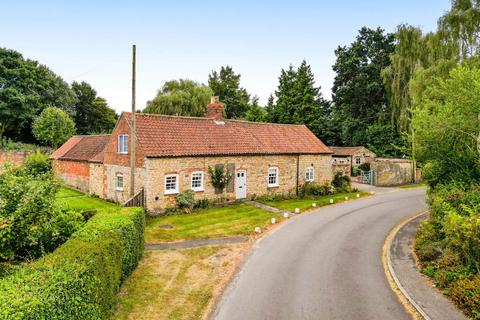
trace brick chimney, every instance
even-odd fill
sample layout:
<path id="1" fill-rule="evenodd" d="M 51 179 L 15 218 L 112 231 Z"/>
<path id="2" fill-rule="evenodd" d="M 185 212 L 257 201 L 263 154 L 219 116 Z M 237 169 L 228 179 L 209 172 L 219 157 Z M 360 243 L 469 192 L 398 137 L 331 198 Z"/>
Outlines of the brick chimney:
<path id="1" fill-rule="evenodd" d="M 224 106 L 225 105 L 219 102 L 219 97 L 217 96 L 213 96 L 212 95 L 210 104 L 207 105 L 207 118 L 211 118 L 216 120 L 220 120 L 223 119 Z"/>

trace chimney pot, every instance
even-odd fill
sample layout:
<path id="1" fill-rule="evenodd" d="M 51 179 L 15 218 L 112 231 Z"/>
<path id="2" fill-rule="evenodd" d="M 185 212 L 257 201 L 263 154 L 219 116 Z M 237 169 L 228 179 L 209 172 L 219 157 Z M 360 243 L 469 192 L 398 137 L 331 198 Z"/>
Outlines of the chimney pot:
<path id="1" fill-rule="evenodd" d="M 217 96 L 211 96 L 211 102 L 209 103 L 214 104 L 218 104 L 219 102 L 219 97 Z"/>

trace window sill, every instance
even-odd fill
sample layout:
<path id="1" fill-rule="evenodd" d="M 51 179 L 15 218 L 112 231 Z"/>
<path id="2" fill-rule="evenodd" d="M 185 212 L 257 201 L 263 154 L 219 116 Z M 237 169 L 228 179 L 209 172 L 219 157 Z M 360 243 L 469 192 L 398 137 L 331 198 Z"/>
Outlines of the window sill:
<path id="1" fill-rule="evenodd" d="M 197 192 L 202 192 L 206 191 L 202 188 L 203 189 L 191 189 L 192 191 Z"/>
<path id="2" fill-rule="evenodd" d="M 277 188 L 280 186 L 277 184 L 275 185 L 268 185 L 268 188 Z"/>
<path id="3" fill-rule="evenodd" d="M 179 193 L 178 191 L 167 191 L 169 192 L 165 192 L 164 195 L 175 195 Z"/>
<path id="4" fill-rule="evenodd" d="M 117 154 L 127 155 L 129 153 L 127 152 L 117 152 Z"/>
<path id="5" fill-rule="evenodd" d="M 116 188 L 116 191 L 121 192 L 125 191 L 124 190 L 123 188 Z"/>

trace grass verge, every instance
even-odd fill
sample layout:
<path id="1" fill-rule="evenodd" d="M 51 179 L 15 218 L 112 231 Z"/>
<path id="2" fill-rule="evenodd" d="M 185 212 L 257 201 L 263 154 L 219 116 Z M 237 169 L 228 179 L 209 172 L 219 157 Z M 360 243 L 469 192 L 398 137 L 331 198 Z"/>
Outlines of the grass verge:
<path id="1" fill-rule="evenodd" d="M 415 184 L 411 184 L 400 186 L 400 188 L 405 189 L 411 189 L 425 187 L 427 186 L 426 183 L 417 183 Z"/>
<path id="2" fill-rule="evenodd" d="M 220 237 L 244 235 L 248 235 L 253 233 L 254 228 L 258 226 L 262 228 L 270 223 L 271 218 L 275 218 L 280 219 L 280 216 L 246 204 L 241 203 L 218 208 L 212 208 L 201 211 L 197 213 L 147 218 L 145 234 L 145 242 L 150 243 L 169 242 L 173 241 Z M 163 225 L 170 225 L 174 229 L 164 229 L 160 227 Z"/>
<path id="3" fill-rule="evenodd" d="M 205 247 L 181 250 L 147 251 L 143 259 L 138 267 L 122 286 L 115 312 L 110 319 L 132 320 L 141 319 L 199 319 L 206 318 L 220 292 L 228 280 L 233 274 L 238 261 L 246 250 L 246 244 L 237 244 L 225 246 Z"/>
<path id="4" fill-rule="evenodd" d="M 325 206 L 330 204 L 330 199 L 334 199 L 334 203 L 344 202 L 346 197 L 350 199 L 356 198 L 357 193 L 362 197 L 370 194 L 366 192 L 352 192 L 350 193 L 342 193 L 331 195 L 314 198 L 298 199 L 290 199 L 278 201 L 262 201 L 264 204 L 280 209 L 292 212 L 294 212 L 296 207 L 303 211 L 313 209 L 312 204 L 315 203 L 317 207 Z"/>

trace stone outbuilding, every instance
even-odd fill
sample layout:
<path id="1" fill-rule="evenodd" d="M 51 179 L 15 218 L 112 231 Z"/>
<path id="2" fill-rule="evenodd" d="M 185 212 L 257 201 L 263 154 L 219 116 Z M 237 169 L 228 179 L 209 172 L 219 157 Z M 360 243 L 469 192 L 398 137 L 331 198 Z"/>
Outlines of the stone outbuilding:
<path id="1" fill-rule="evenodd" d="M 135 117 L 136 129 L 133 139 L 135 139 L 135 193 L 141 193 L 144 197 L 146 209 L 151 212 L 160 212 L 167 208 L 175 205 L 176 194 L 188 190 L 193 190 L 196 199 L 204 199 L 226 201 L 249 198 L 256 195 L 296 193 L 299 187 L 307 181 L 313 181 L 323 184 L 332 180 L 331 151 L 304 125 L 260 123 L 237 120 L 223 119 L 224 105 L 215 100 L 207 106 L 207 117 L 193 117 L 171 116 L 137 113 Z M 90 192 L 104 198 L 123 203 L 130 199 L 132 132 L 132 114 L 124 111 L 111 135 L 107 138 L 102 152 L 85 161 L 89 164 L 89 170 L 81 173 L 86 178 L 74 177 L 66 174 L 62 166 L 68 159 L 68 152 L 58 151 L 67 148 L 71 140 L 80 138 L 74 137 L 56 152 L 54 169 L 58 176 L 62 178 L 66 183 Z M 213 187 L 209 169 L 223 168 L 229 181 L 224 191 L 220 192 Z M 92 159 L 101 159 L 99 170 L 92 170 Z M 92 188 L 98 181 L 102 181 L 102 188 Z"/>
<path id="2" fill-rule="evenodd" d="M 370 163 L 374 161 L 377 155 L 363 146 L 349 147 L 334 147 L 332 146 L 328 148 L 333 151 L 332 158 L 332 164 L 334 172 L 341 172 L 347 175 L 350 175 L 352 171 L 352 168 L 357 167 L 365 163 Z"/>

